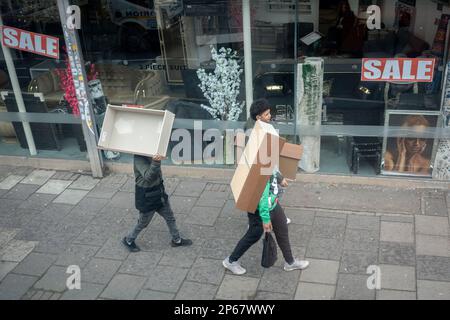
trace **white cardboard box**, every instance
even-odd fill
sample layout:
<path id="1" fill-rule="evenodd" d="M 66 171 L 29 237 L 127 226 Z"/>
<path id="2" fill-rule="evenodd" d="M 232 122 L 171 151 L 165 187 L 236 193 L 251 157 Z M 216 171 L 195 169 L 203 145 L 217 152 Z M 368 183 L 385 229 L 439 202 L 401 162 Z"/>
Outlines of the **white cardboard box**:
<path id="1" fill-rule="evenodd" d="M 108 105 L 98 143 L 98 148 L 108 150 L 147 156 L 153 156 L 156 154 L 166 156 L 168 146 L 175 116 L 169 111 L 136 108 Z"/>

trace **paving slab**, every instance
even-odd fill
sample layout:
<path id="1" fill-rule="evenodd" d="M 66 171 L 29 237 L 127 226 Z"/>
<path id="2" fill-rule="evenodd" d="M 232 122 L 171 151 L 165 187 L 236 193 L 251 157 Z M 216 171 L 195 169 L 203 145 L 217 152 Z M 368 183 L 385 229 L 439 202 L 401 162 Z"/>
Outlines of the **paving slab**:
<path id="1" fill-rule="evenodd" d="M 400 265 L 415 266 L 416 262 L 416 250 L 413 244 L 400 243 L 392 242 L 380 242 L 379 258 L 379 262 L 383 264 Z"/>
<path id="2" fill-rule="evenodd" d="M 303 209 L 297 208 L 284 208 L 284 209 L 286 216 L 290 218 L 293 224 L 309 225 L 312 226 L 314 222 L 315 214 L 316 213 L 312 210 Z"/>
<path id="3" fill-rule="evenodd" d="M 391 265 L 380 264 L 381 278 L 381 289 L 387 289 L 409 291 L 416 291 L 416 272 L 414 267 L 407 266 L 403 266 Z"/>
<path id="4" fill-rule="evenodd" d="M 226 300 L 251 300 L 255 298 L 259 282 L 259 279 L 247 277 L 243 276 L 225 275 L 225 276 L 220 286 L 215 299 Z"/>
<path id="5" fill-rule="evenodd" d="M 56 203 L 51 203 L 39 214 L 38 218 L 40 219 L 53 221 L 62 219 L 67 216 L 72 209 L 74 209 L 72 205 Z"/>
<path id="6" fill-rule="evenodd" d="M 17 240 L 13 239 L 6 244 L 0 251 L 0 260 L 14 262 L 20 262 L 37 246 L 38 242 L 34 241 L 29 241 Z"/>
<path id="7" fill-rule="evenodd" d="M 69 181 L 75 181 L 80 175 L 81 174 L 71 172 L 59 171 L 52 176 L 52 179 L 64 180 Z"/>
<path id="8" fill-rule="evenodd" d="M 430 216 L 447 216 L 447 210 L 446 201 L 444 197 L 438 197 L 440 198 L 432 197 L 424 197 L 424 211 L 425 215 Z"/>
<path id="9" fill-rule="evenodd" d="M 292 300 L 293 298 L 294 297 L 290 294 L 285 294 L 273 292 L 265 291 L 260 291 L 258 290 L 257 292 L 254 300 Z"/>
<path id="10" fill-rule="evenodd" d="M 381 221 L 391 222 L 410 223 L 414 223 L 414 216 L 396 215 L 381 214 L 380 217 Z"/>
<path id="11" fill-rule="evenodd" d="M 378 261 L 378 252 L 374 251 L 360 251 L 344 250 L 341 260 L 339 272 L 342 273 L 358 274 L 362 275 L 366 275 L 368 267 L 373 265 L 377 265 Z"/>
<path id="12" fill-rule="evenodd" d="M 354 215 L 348 215 L 347 222 L 347 228 L 352 229 L 358 229 L 371 230 L 378 231 L 380 227 L 380 217 L 376 216 Z"/>
<path id="13" fill-rule="evenodd" d="M 433 236 L 429 235 L 424 235 L 418 234 L 416 237 L 416 254 L 419 255 L 437 256 L 450 257 L 450 237 Z"/>
<path id="14" fill-rule="evenodd" d="M 77 189 L 86 190 L 88 191 L 93 189 L 100 181 L 100 179 L 93 178 L 92 176 L 82 175 L 80 175 L 71 185 L 71 189 Z"/>
<path id="15" fill-rule="evenodd" d="M 309 260 L 310 266 L 301 272 L 300 281 L 305 282 L 310 282 L 326 284 L 336 285 L 338 275 L 339 267 L 339 261 L 325 260 L 311 259 Z"/>
<path id="16" fill-rule="evenodd" d="M 186 214 L 190 213 L 198 198 L 194 197 L 176 196 L 171 196 L 169 199 L 170 205 L 174 213 Z"/>
<path id="17" fill-rule="evenodd" d="M 20 230 L 21 229 L 11 228 L 0 228 L 0 248 L 5 245 L 17 235 Z"/>
<path id="18" fill-rule="evenodd" d="M 197 197 L 201 195 L 206 186 L 206 182 L 202 182 L 197 180 L 184 180 L 180 181 L 175 190 L 173 194 L 179 196 L 184 196 Z"/>
<path id="19" fill-rule="evenodd" d="M 160 265 L 173 266 L 177 266 L 183 268 L 191 268 L 197 258 L 199 252 L 200 252 L 201 248 L 194 244 L 193 246 L 181 248 L 172 248 L 168 249 L 162 253 L 162 256 L 158 263 Z M 159 261 L 156 258 L 155 261 Z"/>
<path id="20" fill-rule="evenodd" d="M 416 292 L 407 291 L 389 290 L 384 289 L 380 290 L 377 290 L 376 296 L 376 300 L 415 300 L 417 299 L 416 294 Z"/>
<path id="21" fill-rule="evenodd" d="M 20 184 L 17 184 L 13 187 L 7 193 L 3 195 L 4 198 L 20 200 L 25 200 L 29 198 L 38 188 L 39 190 L 39 186 L 19 183 Z"/>
<path id="22" fill-rule="evenodd" d="M 11 272 L 18 264 L 17 262 L 0 261 L 0 283 L 7 275 L 7 274 Z"/>
<path id="23" fill-rule="evenodd" d="M 51 266 L 46 272 L 43 276 L 34 286 L 35 289 L 39 289 L 49 291 L 60 292 L 64 292 L 67 288 L 66 283 L 68 278 L 70 277 L 71 273 L 66 273 L 67 268 L 58 266 Z M 83 274 L 81 274 L 81 278 L 83 278 Z"/>
<path id="24" fill-rule="evenodd" d="M 299 282 L 296 293 L 294 299 L 297 300 L 330 300 L 334 299 L 336 287 L 335 285 L 330 285 L 315 283 Z"/>
<path id="25" fill-rule="evenodd" d="M 71 244 L 64 252 L 60 254 L 54 265 L 64 266 L 77 265 L 81 268 L 85 267 L 90 260 L 96 253 L 100 248 L 95 246 L 75 244 Z"/>
<path id="26" fill-rule="evenodd" d="M 413 243 L 414 241 L 414 225 L 407 223 L 391 222 L 381 221 L 381 228 L 380 241 L 388 242 L 392 242 Z"/>
<path id="27" fill-rule="evenodd" d="M 53 263 L 56 259 L 56 255 L 37 253 L 32 252 L 21 262 L 18 265 L 13 272 L 17 274 L 22 274 L 36 276 L 42 276 Z"/>
<path id="28" fill-rule="evenodd" d="M 203 245 L 199 254 L 202 257 L 222 260 L 226 257 L 230 255 L 231 252 L 237 244 L 237 241 L 233 239 L 221 239 L 217 238 L 212 241 L 206 241 Z"/>
<path id="29" fill-rule="evenodd" d="M 73 181 L 50 179 L 35 192 L 39 193 L 43 193 L 59 195 L 60 194 L 69 187 L 72 182 Z"/>
<path id="30" fill-rule="evenodd" d="M 97 213 L 104 209 L 106 205 L 107 205 L 109 200 L 107 199 L 102 199 L 85 197 L 84 198 L 80 200 L 76 206 L 73 208 L 77 210 L 88 211 L 93 213 Z"/>
<path id="31" fill-rule="evenodd" d="M 446 237 L 450 235 L 450 229 L 449 224 L 448 217 L 424 216 L 419 215 L 415 217 L 415 231 L 417 234 L 421 234 L 438 236 L 442 236 Z"/>
<path id="32" fill-rule="evenodd" d="M 67 189 L 61 193 L 53 202 L 56 203 L 61 203 L 73 205 L 77 205 L 87 194 L 88 192 L 84 190 Z"/>
<path id="33" fill-rule="evenodd" d="M 119 191 L 108 201 L 107 207 L 121 208 L 124 209 L 134 209 L 135 207 L 135 195 L 134 193 Z"/>
<path id="34" fill-rule="evenodd" d="M 182 285 L 175 298 L 175 300 L 210 300 L 214 299 L 214 297 L 218 289 L 218 286 L 213 284 L 201 283 L 189 281 L 184 281 Z"/>
<path id="35" fill-rule="evenodd" d="M 274 267 L 270 267 L 272 268 L 265 269 L 259 285 L 258 290 L 275 292 L 289 294 L 294 294 L 296 289 L 300 274 L 300 270 L 296 270 L 288 272 L 284 271 L 282 268 Z"/>
<path id="36" fill-rule="evenodd" d="M 61 300 L 94 300 L 98 298 L 105 287 L 105 285 L 95 284 L 92 283 L 88 283 L 81 281 L 80 289 L 74 289 L 65 291 L 63 295 L 61 296 Z"/>
<path id="37" fill-rule="evenodd" d="M 221 260 L 202 258 L 198 258 L 195 263 L 195 268 L 191 268 L 188 274 L 186 279 L 190 281 L 194 281 L 202 283 L 208 283 L 218 285 L 221 283 L 225 270 L 222 264 Z"/>
<path id="38" fill-rule="evenodd" d="M 368 276 L 366 275 L 339 274 L 338 279 L 336 290 L 336 294 L 335 298 L 339 300 L 375 300 L 375 290 L 368 289 L 367 284 Z"/>
<path id="39" fill-rule="evenodd" d="M 338 239 L 343 239 L 344 237 L 346 224 L 346 220 L 340 219 L 328 218 L 316 216 L 314 222 L 312 231 L 315 237 L 327 238 Z"/>
<path id="40" fill-rule="evenodd" d="M 95 256 L 98 258 L 103 258 L 119 260 L 124 260 L 127 258 L 130 253 L 130 251 L 124 246 L 122 242 L 122 238 L 115 236 L 106 241 L 102 248 L 97 252 Z"/>
<path id="41" fill-rule="evenodd" d="M 346 220 L 347 218 L 347 214 L 336 210 L 329 211 L 331 210 L 316 209 L 315 207 L 315 216 L 319 217 L 332 218 L 337 219 L 341 219 Z"/>
<path id="42" fill-rule="evenodd" d="M 81 271 L 81 278 L 88 282 L 92 283 L 103 284 L 107 284 L 113 277 L 120 267 L 121 261 L 106 259 L 93 258 Z"/>
<path id="43" fill-rule="evenodd" d="M 215 223 L 221 211 L 216 208 L 212 207 L 199 207 L 197 206 L 192 208 L 190 213 L 188 214 L 187 221 L 188 223 L 193 224 L 209 226 L 213 226 Z"/>
<path id="44" fill-rule="evenodd" d="M 25 178 L 25 176 L 15 175 L 10 175 L 4 179 L 0 182 L 0 189 L 5 190 L 9 190 L 11 189 Z"/>
<path id="45" fill-rule="evenodd" d="M 173 300 L 175 296 L 175 294 L 171 293 L 163 292 L 148 290 L 141 290 L 141 291 L 136 298 L 136 300 Z"/>
<path id="46" fill-rule="evenodd" d="M 379 231 L 377 230 L 352 229 L 347 228 L 345 232 L 344 247 L 345 250 L 374 251 L 378 251 L 379 245 Z"/>
<path id="47" fill-rule="evenodd" d="M 421 199 L 419 191 L 405 190 L 396 188 L 372 186 L 337 184 L 332 186 L 324 183 L 307 183 L 303 184 L 294 184 L 289 187 L 284 197 L 283 201 L 291 206 L 301 206 L 313 208 L 318 208 L 339 210 L 373 212 L 375 207 L 377 212 L 415 214 L 420 214 L 420 203 Z M 354 197 L 356 191 L 358 196 Z"/>
<path id="48" fill-rule="evenodd" d="M 339 241 L 335 239 L 318 238 L 312 237 L 309 242 L 306 253 L 306 258 L 313 258 L 327 260 L 339 260 L 342 254 L 344 243 L 343 241 Z"/>
<path id="49" fill-rule="evenodd" d="M 417 280 L 417 294 L 419 300 L 450 300 L 450 282 L 431 281 L 421 280 Z"/>
<path id="50" fill-rule="evenodd" d="M 139 252 L 130 254 L 121 266 L 119 272 L 129 274 L 148 277 L 152 274 L 153 270 L 161 259 L 162 257 L 162 252 L 142 251 Z"/>
<path id="51" fill-rule="evenodd" d="M 26 209 L 42 210 L 46 209 L 49 204 L 57 197 L 56 195 L 48 194 L 42 194 L 34 193 L 34 194 L 30 196 L 27 200 L 22 202 L 19 206 L 19 208 Z"/>
<path id="52" fill-rule="evenodd" d="M 169 266 L 157 266 L 151 271 L 147 281 L 145 284 L 144 288 L 152 290 L 168 292 L 176 293 L 185 279 L 189 269 L 175 267 Z"/>
<path id="53" fill-rule="evenodd" d="M 106 187 L 97 185 L 92 190 L 88 191 L 87 195 L 85 196 L 90 197 L 104 199 L 111 199 L 118 191 L 118 189 L 116 189 L 111 186 Z"/>
<path id="54" fill-rule="evenodd" d="M 215 191 L 207 190 L 205 189 L 199 197 L 196 205 L 199 206 L 206 206 L 222 208 L 227 200 L 228 200 L 229 195 L 229 191 L 227 190 L 221 191 L 219 190 Z"/>
<path id="55" fill-rule="evenodd" d="M 36 277 L 24 275 L 20 275 L 9 273 L 0 283 L 0 300 L 18 300 L 31 288 L 38 278 Z"/>
<path id="56" fill-rule="evenodd" d="M 135 298 L 141 289 L 145 282 L 145 278 L 131 275 L 118 274 L 113 277 L 111 281 L 103 292 L 99 297 L 111 299 L 127 300 L 131 300 Z"/>
<path id="57" fill-rule="evenodd" d="M 34 170 L 34 171 L 24 178 L 21 182 L 21 183 L 25 184 L 29 184 L 44 185 L 56 172 L 57 171 L 38 170 Z"/>
<path id="58" fill-rule="evenodd" d="M 427 280 L 446 281 L 450 282 L 450 257 L 428 256 L 423 256 L 417 255 L 417 280 Z"/>

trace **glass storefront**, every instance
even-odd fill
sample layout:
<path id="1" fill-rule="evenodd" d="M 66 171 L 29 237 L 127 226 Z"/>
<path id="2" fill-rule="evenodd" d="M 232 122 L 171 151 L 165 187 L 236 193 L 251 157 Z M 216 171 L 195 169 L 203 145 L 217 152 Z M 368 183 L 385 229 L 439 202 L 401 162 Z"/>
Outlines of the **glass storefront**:
<path id="1" fill-rule="evenodd" d="M 368 176 L 385 175 L 431 177 L 442 131 L 437 130 L 446 123 L 444 92 L 447 86 L 446 69 L 448 59 L 450 6 L 426 0 L 221 0 L 217 1 L 181 0 L 82 0 L 68 2 L 80 8 L 80 27 L 78 34 L 91 96 L 91 105 L 97 124 L 100 129 L 107 104 L 122 105 L 172 111 L 176 117 L 174 129 L 187 129 L 192 135 L 203 134 L 207 128 L 235 129 L 248 127 L 248 100 L 264 98 L 271 104 L 274 124 L 289 141 L 310 145 L 316 154 L 313 168 L 302 167 L 305 172 Z M 38 155 L 30 155 L 25 126 L 20 120 L 17 98 L 5 58 L 1 56 L 0 85 L 2 93 L 0 104 L 0 155 L 61 158 L 86 160 L 87 156 L 80 117 L 66 84 L 68 69 L 64 38 L 56 0 L 3 2 L 1 8 L 3 25 L 59 39 L 59 58 L 55 59 L 34 53 L 2 46 L 11 55 L 26 110 L 30 115 L 31 133 Z M 196 145 L 192 140 L 192 150 L 199 148 L 200 160 L 194 154 L 181 156 L 186 162 L 197 160 L 195 165 L 205 165 L 202 153 L 208 146 L 208 140 Z M 131 155 L 102 151 L 104 161 L 131 162 Z M 178 140 L 172 135 L 166 164 L 180 164 L 173 157 Z M 426 133 L 409 136 L 400 130 L 391 132 L 390 127 L 421 129 Z M 222 91 L 230 93 L 220 101 L 212 93 Z M 210 110 L 232 105 L 217 113 Z M 216 162 L 215 167 L 234 167 Z M 195 120 L 202 121 L 202 128 L 195 125 Z M 233 108 L 243 109 L 235 114 Z"/>
<path id="2" fill-rule="evenodd" d="M 64 80 L 69 80 L 71 76 L 66 68 L 64 50 L 64 39 L 56 1 L 1 1 L 1 17 L 5 32 L 8 36 L 3 39 L 13 46 L 22 46 L 22 51 L 3 45 L 0 54 L 0 89 L 1 93 L 0 106 L 0 155 L 15 156 L 26 156 L 42 158 L 55 158 L 87 161 L 86 152 L 87 148 L 81 127 L 77 103 L 69 104 L 65 98 Z M 21 122 L 21 114 L 23 110 L 28 117 L 25 122 Z M 56 58 L 47 57 L 54 54 L 59 56 Z M 3 120 L 16 120 L 11 122 Z"/>

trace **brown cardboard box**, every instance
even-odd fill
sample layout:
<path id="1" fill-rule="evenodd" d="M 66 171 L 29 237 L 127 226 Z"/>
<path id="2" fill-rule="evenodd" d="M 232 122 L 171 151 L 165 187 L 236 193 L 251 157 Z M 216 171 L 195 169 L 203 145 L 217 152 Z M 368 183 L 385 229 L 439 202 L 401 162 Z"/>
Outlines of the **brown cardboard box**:
<path id="1" fill-rule="evenodd" d="M 255 212 L 267 182 L 272 173 L 274 166 L 279 166 L 279 158 L 278 156 L 280 148 L 279 143 L 284 144 L 284 141 L 278 137 L 276 130 L 269 124 L 257 121 L 253 129 L 248 142 L 240 159 L 230 184 L 236 204 L 237 209 L 248 212 Z"/>
<path id="2" fill-rule="evenodd" d="M 147 156 L 152 156 L 156 154 L 166 156 L 168 146 L 175 117 L 173 113 L 166 111 L 148 109 L 134 108 L 120 106 L 108 105 L 103 124 L 98 144 L 98 148 L 103 149 Z"/>
<path id="3" fill-rule="evenodd" d="M 291 180 L 295 180 L 298 168 L 298 163 L 302 156 L 303 150 L 303 146 L 289 143 L 284 143 L 280 152 L 280 160 L 279 169 L 282 175 L 286 178 Z"/>

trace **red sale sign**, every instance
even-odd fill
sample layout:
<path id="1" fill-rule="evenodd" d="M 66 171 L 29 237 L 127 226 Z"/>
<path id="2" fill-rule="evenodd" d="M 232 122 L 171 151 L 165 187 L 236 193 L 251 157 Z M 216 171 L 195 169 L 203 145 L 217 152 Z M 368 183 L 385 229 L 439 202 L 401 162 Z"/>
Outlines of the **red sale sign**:
<path id="1" fill-rule="evenodd" d="M 27 31 L 12 27 L 4 26 L 1 29 L 1 36 L 3 45 L 11 48 L 29 52 L 53 58 L 59 59 L 59 39 L 55 37 L 50 36 Z"/>
<path id="2" fill-rule="evenodd" d="M 362 61 L 361 81 L 384 81 L 413 82 L 432 82 L 434 73 L 435 59 L 429 58 L 364 58 Z"/>

